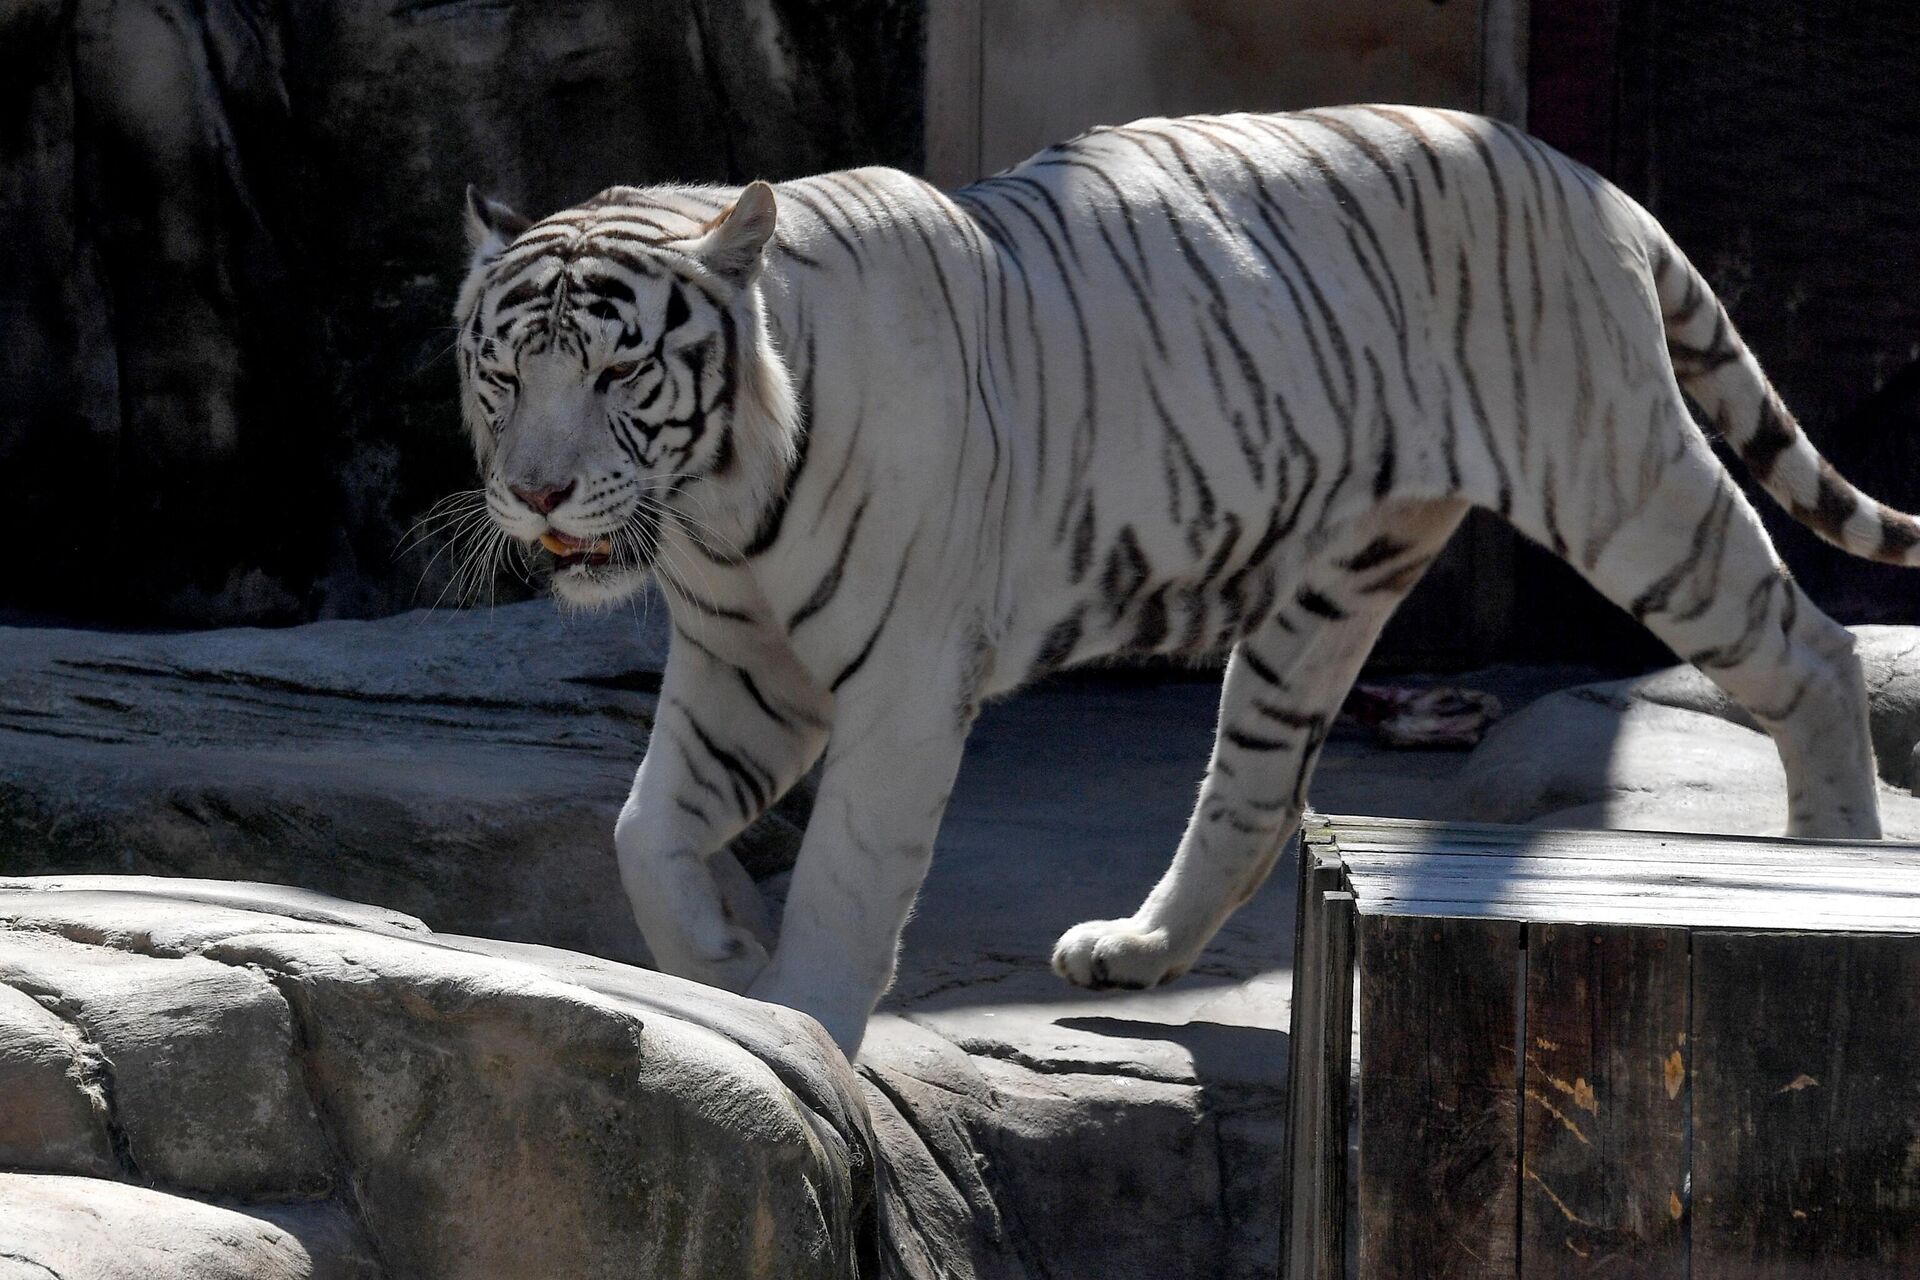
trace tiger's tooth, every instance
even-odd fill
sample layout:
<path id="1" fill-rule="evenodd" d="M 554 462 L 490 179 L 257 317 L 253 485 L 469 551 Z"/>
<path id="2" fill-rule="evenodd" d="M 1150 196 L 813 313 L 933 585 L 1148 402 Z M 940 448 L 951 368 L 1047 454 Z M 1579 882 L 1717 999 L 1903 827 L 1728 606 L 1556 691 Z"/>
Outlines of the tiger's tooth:
<path id="1" fill-rule="evenodd" d="M 573 549 L 557 535 L 549 530 L 540 534 L 538 539 L 542 546 L 550 552 L 556 555 L 566 555 Z"/>
<path id="2" fill-rule="evenodd" d="M 595 554 L 604 555 L 611 555 L 612 547 L 610 539 L 606 538 L 600 538 L 593 545 L 592 550 Z"/>

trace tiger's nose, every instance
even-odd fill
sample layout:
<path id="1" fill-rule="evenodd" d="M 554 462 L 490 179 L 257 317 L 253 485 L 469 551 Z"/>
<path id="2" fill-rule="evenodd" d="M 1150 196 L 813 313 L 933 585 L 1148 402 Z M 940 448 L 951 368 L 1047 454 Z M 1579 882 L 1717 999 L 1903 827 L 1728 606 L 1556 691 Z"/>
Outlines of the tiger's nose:
<path id="1" fill-rule="evenodd" d="M 537 513 L 544 515 L 549 514 L 560 505 L 574 492 L 577 482 L 571 480 L 564 485 L 540 488 L 534 488 L 509 485 L 510 492 L 523 503 Z"/>

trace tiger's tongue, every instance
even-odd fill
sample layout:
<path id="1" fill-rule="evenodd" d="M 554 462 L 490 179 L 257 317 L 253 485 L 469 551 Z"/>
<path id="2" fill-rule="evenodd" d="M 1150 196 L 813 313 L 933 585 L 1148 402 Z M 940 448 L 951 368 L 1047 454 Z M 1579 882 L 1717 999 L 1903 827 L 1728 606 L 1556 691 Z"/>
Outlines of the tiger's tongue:
<path id="1" fill-rule="evenodd" d="M 590 543 L 583 539 L 575 539 L 548 529 L 538 537 L 543 547 L 556 556 L 585 553 L 607 555 L 611 553 L 610 539 L 602 538 Z"/>

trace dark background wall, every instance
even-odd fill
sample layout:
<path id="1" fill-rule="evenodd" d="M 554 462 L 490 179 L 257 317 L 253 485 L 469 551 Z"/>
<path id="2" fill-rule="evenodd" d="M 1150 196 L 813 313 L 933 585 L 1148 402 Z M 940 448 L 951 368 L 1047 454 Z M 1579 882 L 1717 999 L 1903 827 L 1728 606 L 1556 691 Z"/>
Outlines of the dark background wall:
<path id="1" fill-rule="evenodd" d="M 1539 136 L 1607 174 L 1650 208 L 1727 301 L 1733 320 L 1818 446 L 1842 471 L 1876 496 L 1906 510 L 1920 509 L 1920 39 L 1920 6 L 1903 0 L 1532 0 L 1528 126 Z M 1543 552 L 1529 548 L 1516 565 L 1515 593 L 1537 609 L 1537 625 L 1510 633 L 1509 653 L 1636 661 L 1662 652 L 1650 639 Z M 1748 486 L 1786 561 L 1816 600 L 1844 621 L 1920 622 L 1920 574 L 1863 563 L 1821 542 Z"/>
<path id="2" fill-rule="evenodd" d="M 618 182 L 769 179 L 873 161 L 914 167 L 920 159 L 921 7 L 914 0 L 17 0 L 0 8 L 0 526 L 9 554 L 0 608 L 130 625 L 216 624 L 378 614 L 434 601 L 446 579 L 429 546 L 395 558 L 404 532 L 432 501 L 473 481 L 455 412 L 448 315 L 464 264 L 460 196 L 469 180 L 536 215 Z"/>
<path id="3" fill-rule="evenodd" d="M 917 167 L 922 160 L 925 30 L 933 0 L 260 0 L 20 0 L 0 10 L 0 531 L 13 550 L 0 581 L 0 610 L 135 625 L 196 625 L 382 613 L 434 601 L 446 581 L 430 545 L 397 555 L 405 531 L 435 499 L 471 480 L 455 417 L 446 313 L 463 264 L 458 196 L 469 179 L 532 213 L 569 203 L 613 182 L 778 177 L 869 161 Z M 1731 303 L 1734 317 L 1822 449 L 1881 498 L 1920 507 L 1920 41 L 1920 7 L 1901 0 L 1530 0 L 1529 127 L 1646 200 Z M 1642 660 L 1659 651 L 1548 555 L 1482 539 L 1468 544 L 1388 638 L 1401 661 L 1463 663 L 1504 656 Z M 1786 556 L 1816 597 L 1844 619 L 1920 621 L 1920 576 L 1858 564 L 1819 544 L 1760 500 Z M 1433 0 L 1406 0 L 1409 21 L 1428 21 Z M 1192 23 L 1220 16 L 1195 0 Z"/>

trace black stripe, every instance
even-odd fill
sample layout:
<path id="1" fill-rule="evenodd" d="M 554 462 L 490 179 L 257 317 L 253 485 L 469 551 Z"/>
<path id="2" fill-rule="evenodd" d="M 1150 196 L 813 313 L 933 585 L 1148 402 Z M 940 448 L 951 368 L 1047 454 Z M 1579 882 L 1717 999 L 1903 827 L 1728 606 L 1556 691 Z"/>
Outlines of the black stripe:
<path id="1" fill-rule="evenodd" d="M 654 570 L 660 578 L 678 596 L 698 612 L 711 617 L 738 622 L 756 622 L 752 614 L 724 607 L 696 595 L 671 577 L 656 565 Z"/>
<path id="2" fill-rule="evenodd" d="M 583 274 L 578 284 L 581 290 L 630 303 L 636 302 L 636 296 L 631 288 L 624 282 L 615 277 L 598 273 Z"/>
<path id="3" fill-rule="evenodd" d="M 1376 537 L 1358 552 L 1341 562 L 1342 566 L 1354 572 L 1362 572 L 1376 567 L 1394 558 L 1410 548 L 1408 544 L 1386 535 Z"/>
<path id="4" fill-rule="evenodd" d="M 791 632 L 828 605 L 840 587 L 851 548 L 870 500 L 870 493 L 857 505 L 850 519 L 833 564 L 808 597 L 789 618 L 787 629 Z"/>
<path id="5" fill-rule="evenodd" d="M 1277 706 L 1257 697 L 1250 700 L 1252 707 L 1260 714 L 1290 728 L 1310 729 L 1320 722 L 1320 717 L 1291 709 Z"/>
<path id="6" fill-rule="evenodd" d="M 1511 512 L 1511 479 L 1508 467 L 1498 450 L 1484 401 L 1467 354 L 1467 333 L 1471 323 L 1473 282 L 1466 247 L 1462 244 L 1458 259 L 1458 307 L 1456 313 L 1454 343 L 1455 364 L 1460 372 L 1483 444 L 1496 473 L 1499 494 L 1497 511 L 1505 518 Z M 1442 410 L 1451 419 L 1451 403 Z"/>
<path id="7" fill-rule="evenodd" d="M 1149 565 L 1140 547 L 1132 525 L 1122 527 L 1104 562 L 1100 582 L 1104 602 L 1112 618 L 1117 621 L 1133 598 L 1145 584 L 1149 571 Z"/>
<path id="8" fill-rule="evenodd" d="M 1163 584 L 1145 598 L 1140 609 L 1135 633 L 1127 647 L 1137 651 L 1153 651 L 1164 642 L 1169 630 L 1169 622 L 1165 599 L 1167 587 Z"/>
<path id="9" fill-rule="evenodd" d="M 1071 549 L 1070 566 L 1070 583 L 1077 584 L 1083 580 L 1090 566 L 1096 529 L 1093 499 L 1090 494 L 1085 501 L 1080 519 L 1076 525 Z"/>
<path id="10" fill-rule="evenodd" d="M 916 533 L 903 554 L 886 604 L 881 616 L 863 646 L 855 656 L 830 684 L 830 691 L 836 692 L 862 669 L 869 658 L 895 607 L 918 534 Z"/>
<path id="11" fill-rule="evenodd" d="M 1706 553 L 1715 528 L 1722 525 L 1732 507 L 1734 491 L 1729 481 L 1717 489 L 1706 513 L 1696 522 L 1686 553 L 1668 572 L 1647 587 L 1629 606 L 1629 611 L 1636 620 L 1643 620 L 1651 614 L 1668 611 L 1673 593 L 1683 580 L 1693 573 Z"/>
<path id="12" fill-rule="evenodd" d="M 1240 648 L 1240 656 L 1250 670 L 1264 682 L 1277 688 L 1286 688 L 1286 682 L 1274 668 L 1256 654 L 1249 645 L 1243 644 Z"/>
<path id="13" fill-rule="evenodd" d="M 1229 726 L 1223 728 L 1221 736 L 1228 742 L 1241 749 L 1256 752 L 1271 752 L 1285 749 L 1292 745 L 1289 740 L 1265 738 L 1251 735 L 1235 727 Z"/>
<path id="14" fill-rule="evenodd" d="M 736 799 L 743 813 L 753 813 L 764 809 L 770 801 L 773 775 L 744 751 L 724 749 L 703 727 L 684 704 L 674 698 L 673 703 L 711 758 L 723 768 L 735 785 Z"/>
<path id="15" fill-rule="evenodd" d="M 812 436 L 811 421 L 814 368 L 814 335 L 809 331 L 804 359 L 805 370 L 798 397 L 795 455 L 784 481 L 756 522 L 755 531 L 741 554 L 743 559 L 757 558 L 771 548 L 778 540 L 787 514 L 808 460 Z"/>
<path id="16" fill-rule="evenodd" d="M 1758 423 L 1752 435 L 1737 446 L 1740 457 L 1756 479 L 1764 484 L 1770 479 L 1780 455 L 1794 444 L 1798 430 L 1770 396 L 1762 401 Z"/>
<path id="17" fill-rule="evenodd" d="M 1296 603 L 1306 612 L 1331 621 L 1337 621 L 1346 618 L 1346 611 L 1333 601 L 1313 588 L 1303 588 L 1296 594 Z"/>
<path id="18" fill-rule="evenodd" d="M 1042 641 L 1029 674 L 1030 679 L 1057 669 L 1066 663 L 1081 640 L 1084 628 L 1083 619 L 1084 610 L 1076 609 L 1073 613 L 1049 629 Z"/>
<path id="19" fill-rule="evenodd" d="M 1397 109 L 1384 106 L 1364 106 L 1359 108 L 1394 123 L 1412 138 L 1415 146 L 1425 155 L 1439 191 L 1444 195 L 1446 188 L 1446 173 L 1439 150 L 1415 118 Z"/>
<path id="20" fill-rule="evenodd" d="M 783 728 L 791 729 L 793 725 L 790 719 L 776 710 L 762 694 L 748 669 L 736 667 L 735 672 L 749 696 L 765 715 Z"/>
<path id="21" fill-rule="evenodd" d="M 1406 204 L 1406 196 L 1401 189 L 1397 175 L 1384 152 L 1371 140 L 1345 121 L 1319 110 L 1308 110 L 1292 114 L 1322 126 L 1337 134 L 1366 156 L 1386 179 L 1398 204 Z"/>

